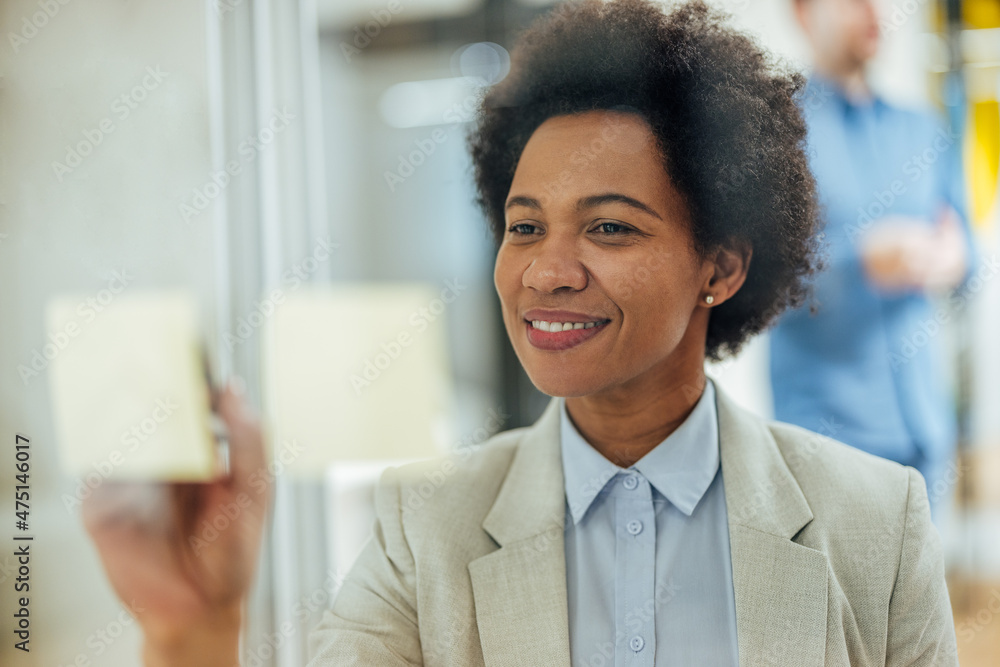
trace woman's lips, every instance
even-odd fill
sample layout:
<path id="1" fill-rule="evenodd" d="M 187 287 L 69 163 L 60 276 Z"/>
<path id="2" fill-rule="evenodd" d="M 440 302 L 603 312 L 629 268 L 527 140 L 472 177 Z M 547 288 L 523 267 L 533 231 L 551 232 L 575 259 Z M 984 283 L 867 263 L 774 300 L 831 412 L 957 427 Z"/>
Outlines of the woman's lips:
<path id="1" fill-rule="evenodd" d="M 609 321 L 602 322 L 590 328 L 573 329 L 557 332 L 553 332 L 536 329 L 530 321 L 525 321 L 527 339 L 536 348 L 553 351 L 564 350 L 574 347 L 594 337 L 606 328 Z"/>

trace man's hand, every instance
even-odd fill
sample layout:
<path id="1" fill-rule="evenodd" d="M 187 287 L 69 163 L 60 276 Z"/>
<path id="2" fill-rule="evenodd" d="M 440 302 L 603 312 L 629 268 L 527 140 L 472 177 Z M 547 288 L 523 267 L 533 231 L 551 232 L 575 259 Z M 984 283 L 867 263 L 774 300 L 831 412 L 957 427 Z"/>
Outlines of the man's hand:
<path id="1" fill-rule="evenodd" d="M 883 219 L 865 235 L 861 249 L 862 262 L 866 275 L 873 286 L 885 292 L 897 292 L 913 290 L 929 292 L 946 290 L 958 286 L 966 270 L 967 256 L 966 243 L 957 213 L 950 207 L 946 207 L 933 228 L 920 221 L 900 216 L 890 216 Z"/>

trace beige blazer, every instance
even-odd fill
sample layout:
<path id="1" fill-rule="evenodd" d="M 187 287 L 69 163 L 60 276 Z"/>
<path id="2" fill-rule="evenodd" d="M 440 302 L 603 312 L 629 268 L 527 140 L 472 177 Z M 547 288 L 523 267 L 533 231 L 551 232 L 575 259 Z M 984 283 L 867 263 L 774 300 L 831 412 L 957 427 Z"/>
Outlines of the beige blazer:
<path id="1" fill-rule="evenodd" d="M 919 473 L 794 426 L 764 420 L 736 405 L 721 389 L 717 397 L 722 470 L 728 514 L 740 665 L 818 666 L 823 665 L 957 665 L 955 635 L 938 536 L 930 521 L 925 483 Z M 389 469 L 380 480 L 375 499 L 377 515 L 373 536 L 347 577 L 331 608 L 309 637 L 310 667 L 425 665 L 429 667 L 570 666 L 563 528 L 565 497 L 559 445 L 559 398 L 553 398 L 535 425 L 498 434 L 474 452 L 467 450 L 433 464 Z"/>

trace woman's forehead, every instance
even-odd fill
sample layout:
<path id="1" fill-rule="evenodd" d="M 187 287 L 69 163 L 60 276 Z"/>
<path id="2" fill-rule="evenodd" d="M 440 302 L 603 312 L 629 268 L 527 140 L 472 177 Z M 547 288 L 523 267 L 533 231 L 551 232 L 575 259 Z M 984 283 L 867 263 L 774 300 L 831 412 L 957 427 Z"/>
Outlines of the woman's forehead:
<path id="1" fill-rule="evenodd" d="M 620 193 L 640 200 L 658 202 L 662 205 L 672 198 L 672 188 L 651 128 L 641 116 L 616 112 L 593 111 L 584 113 L 550 118 L 536 129 L 523 150 L 512 181 L 507 201 L 530 198 L 540 203 L 542 208 L 559 205 L 575 205 L 580 201 L 610 192 Z"/>

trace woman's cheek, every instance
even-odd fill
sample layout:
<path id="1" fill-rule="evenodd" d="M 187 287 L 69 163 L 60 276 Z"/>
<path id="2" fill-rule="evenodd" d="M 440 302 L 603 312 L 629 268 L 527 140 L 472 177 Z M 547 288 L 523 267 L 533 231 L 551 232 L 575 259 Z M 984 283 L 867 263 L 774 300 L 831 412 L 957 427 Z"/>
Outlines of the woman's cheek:
<path id="1" fill-rule="evenodd" d="M 642 291 L 642 285 L 643 281 L 639 266 L 631 265 L 624 269 L 617 272 L 615 278 L 611 283 L 614 287 L 614 299 L 629 300 L 633 298 Z"/>

